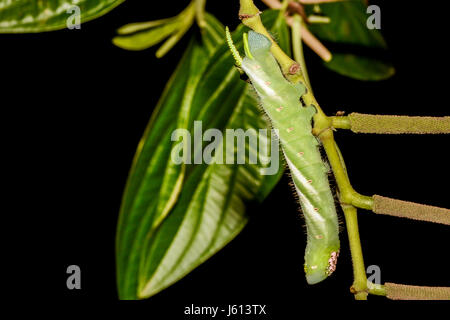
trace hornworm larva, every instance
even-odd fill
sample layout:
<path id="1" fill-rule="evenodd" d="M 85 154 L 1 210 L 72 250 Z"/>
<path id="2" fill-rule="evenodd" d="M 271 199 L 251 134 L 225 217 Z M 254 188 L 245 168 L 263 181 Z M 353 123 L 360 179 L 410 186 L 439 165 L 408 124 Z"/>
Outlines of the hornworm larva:
<path id="1" fill-rule="evenodd" d="M 340 246 L 339 239 L 339 229 L 334 200 L 327 176 L 328 169 L 321 158 L 318 139 L 312 134 L 312 120 L 316 110 L 313 105 L 304 107 L 300 101 L 301 97 L 307 90 L 304 84 L 293 84 L 284 77 L 276 60 L 270 52 L 271 41 L 263 35 L 252 31 L 244 35 L 244 47 L 247 55 L 242 60 L 234 47 L 227 30 L 228 42 L 238 65 L 249 78 L 261 102 L 262 107 L 270 120 L 272 127 L 278 130 L 280 144 L 291 174 L 307 226 L 307 244 L 305 252 L 305 270 L 307 282 L 311 284 L 317 283 L 323 280 L 332 273 L 335 269 Z"/>

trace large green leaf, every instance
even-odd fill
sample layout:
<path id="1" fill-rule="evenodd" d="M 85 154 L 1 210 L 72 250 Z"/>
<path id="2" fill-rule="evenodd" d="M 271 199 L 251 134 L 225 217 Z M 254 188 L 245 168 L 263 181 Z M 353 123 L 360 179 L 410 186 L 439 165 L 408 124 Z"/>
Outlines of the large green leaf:
<path id="1" fill-rule="evenodd" d="M 94 19 L 108 12 L 125 0 L 0 0 L 0 33 L 25 33 L 49 31 L 67 28 L 67 21 L 75 12 L 70 9 L 77 5 L 80 9 L 81 23 Z"/>
<path id="2" fill-rule="evenodd" d="M 116 249 L 118 285 L 120 299 L 133 299 L 150 297 L 180 279 L 223 247 L 237 235 L 246 223 L 245 202 L 264 199 L 279 179 L 282 169 L 275 175 L 261 175 L 263 155 L 258 154 L 258 164 L 206 164 L 175 166 L 169 156 L 177 143 L 170 141 L 171 134 L 176 127 L 188 128 L 193 136 L 194 120 L 202 120 L 203 133 L 210 128 L 217 128 L 223 132 L 227 128 L 256 129 L 267 128 L 268 124 L 258 109 L 256 98 L 247 84 L 239 79 L 234 62 L 224 41 L 224 29 L 208 15 L 203 45 L 193 40 L 168 84 L 152 117 L 138 148 L 125 191 L 118 225 Z M 269 28 L 274 25 L 278 14 L 272 10 L 263 14 L 263 21 Z M 242 48 L 241 40 L 244 27 L 240 26 L 233 34 L 237 47 Z M 285 23 L 277 23 L 277 30 L 271 29 L 277 34 L 287 34 Z M 270 137 L 257 141 L 266 145 L 270 144 Z M 282 47 L 287 48 L 290 44 L 281 42 Z M 220 146 L 227 145 L 223 140 L 219 140 Z M 257 150 L 247 150 L 247 155 Z M 214 53 L 210 50 L 215 47 Z"/>
<path id="3" fill-rule="evenodd" d="M 180 106 L 186 98 L 191 95 L 187 88 L 190 78 L 195 79 L 202 70 L 195 71 L 192 65 L 196 63 L 195 58 L 201 56 L 200 62 L 205 61 L 209 53 L 196 41 L 192 40 L 177 68 L 168 83 L 152 116 L 142 139 L 138 147 L 128 180 L 122 203 L 117 233 L 117 247 L 116 251 L 119 294 L 122 298 L 132 299 L 136 297 L 137 278 L 139 270 L 138 266 L 142 258 L 140 252 L 147 233 L 154 226 L 153 212 L 159 206 L 164 206 L 162 199 L 170 198 L 173 188 L 160 189 L 164 179 L 177 180 L 178 176 L 184 176 L 181 166 L 175 167 L 175 172 L 171 173 L 167 168 L 172 166 L 169 162 L 172 145 L 170 139 L 172 131 L 176 129 L 177 123 L 177 116 L 180 112 Z M 178 187 L 174 196 L 178 195 L 180 188 Z"/>
<path id="4" fill-rule="evenodd" d="M 341 74 L 358 80 L 377 81 L 386 79 L 395 74 L 395 68 L 390 64 L 370 57 L 360 56 L 348 53 L 333 53 L 333 59 L 325 65 L 330 69 Z"/>
<path id="5" fill-rule="evenodd" d="M 324 23 L 310 24 L 309 29 L 322 40 L 338 43 L 358 45 L 369 47 L 386 48 L 386 43 L 381 33 L 376 29 L 371 30 L 367 28 L 366 22 L 369 16 L 366 12 L 367 7 L 362 0 L 355 0 L 351 1 L 346 1 L 330 3 L 325 3 L 320 5 L 321 12 L 330 18 L 330 23 Z"/>
<path id="6" fill-rule="evenodd" d="M 323 41 L 339 44 L 339 49 L 334 51 L 332 47 L 333 59 L 324 65 L 343 75 L 360 80 L 380 80 L 388 78 L 394 74 L 395 70 L 392 64 L 384 59 L 378 58 L 371 54 L 364 54 L 363 52 L 369 53 L 372 49 L 377 50 L 378 53 L 387 50 L 387 45 L 380 31 L 376 29 L 368 29 L 366 23 L 369 16 L 366 12 L 367 7 L 363 0 L 353 0 L 340 2 L 321 4 L 320 7 L 323 13 L 331 19 L 330 23 L 326 24 L 312 24 L 308 27 L 315 35 Z M 355 48 L 360 48 L 359 53 L 355 53 Z"/>

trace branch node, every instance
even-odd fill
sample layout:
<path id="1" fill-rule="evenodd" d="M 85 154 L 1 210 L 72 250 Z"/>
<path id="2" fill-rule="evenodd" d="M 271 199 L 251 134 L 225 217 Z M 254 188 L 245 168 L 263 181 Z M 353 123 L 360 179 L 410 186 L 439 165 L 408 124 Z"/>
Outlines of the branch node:
<path id="1" fill-rule="evenodd" d="M 257 12 L 259 13 L 253 14 L 239 14 L 238 16 L 240 20 L 248 19 L 261 14 L 261 11 Z"/>

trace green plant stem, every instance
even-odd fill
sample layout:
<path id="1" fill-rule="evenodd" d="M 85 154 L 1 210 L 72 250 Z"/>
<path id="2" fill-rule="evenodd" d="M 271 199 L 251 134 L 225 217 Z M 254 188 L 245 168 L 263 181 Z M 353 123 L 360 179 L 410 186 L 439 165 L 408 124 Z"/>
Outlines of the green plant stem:
<path id="1" fill-rule="evenodd" d="M 354 293 L 356 300 L 366 300 L 368 293 L 367 281 L 361 245 L 360 240 L 358 224 L 357 217 L 357 210 L 354 206 L 343 204 L 342 208 L 344 212 L 350 248 L 352 260 L 354 279 L 353 283 L 350 289 L 351 292 Z"/>
<path id="2" fill-rule="evenodd" d="M 367 285 L 369 292 L 369 294 L 381 296 L 386 296 L 386 289 L 384 285 L 379 284 L 375 284 L 370 281 L 367 281 Z"/>
<path id="3" fill-rule="evenodd" d="M 331 22 L 331 19 L 328 17 L 324 17 L 316 15 L 312 15 L 308 16 L 308 23 L 312 24 L 316 23 L 317 24 L 327 24 Z"/>
<path id="4" fill-rule="evenodd" d="M 341 202 L 341 206 L 344 212 L 352 260 L 354 279 L 353 283 L 351 287 L 351 291 L 354 295 L 356 300 L 367 300 L 368 287 L 360 239 L 357 217 L 357 210 L 355 206 L 351 204 L 346 204 Z M 341 172 L 341 178 L 344 178 L 350 185 L 344 159 L 333 137 L 331 135 L 334 148 L 330 150 L 331 143 L 327 142 L 330 137 L 326 137 L 328 151 L 336 155 L 334 166 L 340 168 L 338 172 Z M 332 135 L 332 131 L 330 129 L 329 131 Z M 338 186 L 340 191 L 339 184 Z"/>
<path id="5" fill-rule="evenodd" d="M 287 7 L 288 9 L 289 2 L 292 0 L 282 0 L 281 8 L 279 9 L 282 14 L 284 15 L 286 11 Z"/>
<path id="6" fill-rule="evenodd" d="M 300 15 L 296 14 L 293 17 L 293 24 L 291 29 L 292 31 L 292 43 L 294 58 L 300 65 L 302 74 L 303 74 L 306 83 L 311 90 L 311 86 L 306 66 L 304 56 L 302 39 L 301 30 L 302 19 Z"/>
<path id="7" fill-rule="evenodd" d="M 373 201 L 372 197 L 364 196 L 357 193 L 351 185 L 345 170 L 341 162 L 341 157 L 337 149 L 333 133 L 330 126 L 322 127 L 324 123 L 329 123 L 331 122 L 328 117 L 323 118 L 321 115 L 317 114 L 315 120 L 315 125 L 313 130 L 320 139 L 326 152 L 329 161 L 332 167 L 333 171 L 339 190 L 341 203 L 354 206 L 363 209 L 372 210 L 373 205 Z"/>
<path id="8" fill-rule="evenodd" d="M 332 127 L 334 128 L 341 129 L 351 129 L 351 124 L 350 119 L 346 116 L 332 116 L 334 117 L 330 117 L 332 123 Z"/>

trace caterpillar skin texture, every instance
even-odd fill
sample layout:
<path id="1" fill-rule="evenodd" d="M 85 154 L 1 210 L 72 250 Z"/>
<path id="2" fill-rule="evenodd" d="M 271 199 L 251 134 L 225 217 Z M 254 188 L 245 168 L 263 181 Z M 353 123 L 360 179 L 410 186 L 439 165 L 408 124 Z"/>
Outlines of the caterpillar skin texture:
<path id="1" fill-rule="evenodd" d="M 278 129 L 279 141 L 294 182 L 306 223 L 307 229 L 307 244 L 305 252 L 305 266 L 306 279 L 309 284 L 316 284 L 328 277 L 335 269 L 340 246 L 338 218 L 336 212 L 334 200 L 328 180 L 328 169 L 321 158 L 318 139 L 312 134 L 312 119 L 317 110 L 311 105 L 305 108 L 300 102 L 300 97 L 307 91 L 303 84 L 293 84 L 284 77 L 276 60 L 270 52 L 271 42 L 264 36 L 250 30 L 248 37 L 248 46 L 252 57 L 246 56 L 242 61 L 242 69 L 248 76 L 261 101 L 262 107 L 269 118 L 274 129 Z"/>

